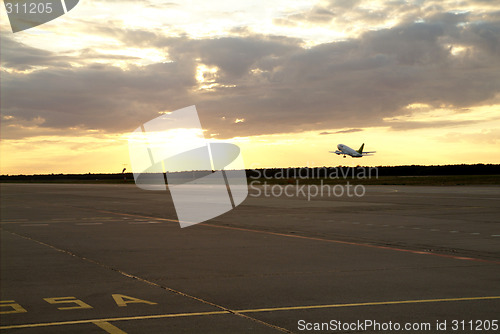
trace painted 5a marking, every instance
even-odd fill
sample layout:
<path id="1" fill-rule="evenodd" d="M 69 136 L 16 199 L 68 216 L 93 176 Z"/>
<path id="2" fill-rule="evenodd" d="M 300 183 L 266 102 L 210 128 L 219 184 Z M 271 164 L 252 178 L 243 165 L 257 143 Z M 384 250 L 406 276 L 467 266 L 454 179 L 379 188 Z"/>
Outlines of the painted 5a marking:
<path id="1" fill-rule="evenodd" d="M 57 308 L 59 310 L 91 309 L 94 308 L 83 301 L 78 299 L 75 297 L 69 296 L 71 297 L 59 297 L 43 298 L 47 303 L 52 304 L 66 304 L 66 306 L 62 306 Z M 115 302 L 118 307 L 125 307 L 129 305 L 127 304 L 138 303 L 151 305 L 155 305 L 158 303 L 120 294 L 112 294 L 111 296 Z M 0 302 L 0 307 L 1 309 L 0 314 L 5 314 L 24 313 L 28 312 L 26 309 L 14 300 L 4 300 Z"/>

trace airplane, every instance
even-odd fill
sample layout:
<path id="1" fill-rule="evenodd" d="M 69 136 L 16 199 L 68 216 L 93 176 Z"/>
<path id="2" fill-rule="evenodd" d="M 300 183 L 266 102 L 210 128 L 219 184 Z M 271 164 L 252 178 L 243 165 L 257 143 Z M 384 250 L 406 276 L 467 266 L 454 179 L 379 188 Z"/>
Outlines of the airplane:
<path id="1" fill-rule="evenodd" d="M 343 155 L 344 158 L 346 158 L 346 154 L 354 158 L 360 158 L 364 156 L 369 156 L 373 154 L 371 153 L 376 153 L 376 151 L 363 152 L 364 144 L 364 142 L 359 149 L 357 151 L 343 144 L 338 144 L 337 146 L 338 150 L 334 151 L 329 151 L 330 153 L 334 153 L 338 155 Z"/>

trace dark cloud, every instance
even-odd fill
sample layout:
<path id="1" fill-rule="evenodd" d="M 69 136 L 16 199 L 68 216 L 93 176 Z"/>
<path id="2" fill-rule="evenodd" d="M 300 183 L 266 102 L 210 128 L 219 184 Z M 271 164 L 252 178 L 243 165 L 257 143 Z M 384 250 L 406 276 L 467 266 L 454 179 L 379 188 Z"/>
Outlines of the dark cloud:
<path id="1" fill-rule="evenodd" d="M 352 129 L 344 130 L 336 131 L 335 133 L 339 134 L 342 133 L 349 133 L 360 132 L 364 130 L 362 129 L 354 128 L 356 129 Z"/>
<path id="2" fill-rule="evenodd" d="M 2 114 L 14 117 L 3 121 L 2 125 L 43 120 L 38 126 L 65 129 L 74 127 L 114 131 L 129 131 L 163 111 L 196 104 L 204 127 L 224 138 L 228 137 L 339 128 L 389 125 L 396 129 L 408 129 L 401 124 L 384 123 L 383 119 L 409 113 L 405 106 L 414 103 L 428 104 L 432 107 L 447 106 L 458 109 L 494 102 L 500 91 L 500 22 L 496 16 L 482 13 L 481 20 L 470 14 L 455 14 L 435 10 L 418 22 L 408 20 L 392 28 L 366 32 L 358 38 L 304 48 L 299 40 L 285 37 L 256 35 L 246 32 L 245 36 L 195 40 L 187 37 L 165 37 L 160 32 L 121 29 L 111 26 L 90 28 L 97 33 L 112 36 L 130 47 L 153 47 L 164 51 L 172 62 L 139 67 L 132 66 L 126 70 L 107 65 L 97 64 L 74 68 L 66 66 L 67 60 L 45 51 L 26 47 L 3 36 L 2 43 L 7 42 L 9 52 L 2 59 L 3 68 L 16 70 L 44 64 L 49 68 L 26 74 L 11 72 L 2 72 Z M 221 69 L 212 78 L 212 90 L 200 90 L 195 79 L 196 67 L 200 63 Z M 428 127 L 426 123 L 414 123 L 410 127 Z M 88 51 L 88 60 L 95 56 Z M 236 124 L 235 119 L 246 119 Z"/>
<path id="3" fill-rule="evenodd" d="M 333 132 L 322 132 L 318 134 L 322 135 L 337 134 L 350 133 L 359 132 L 363 131 L 363 129 L 353 128 L 354 129 L 342 130 L 341 130 Z"/>
<path id="4" fill-rule="evenodd" d="M 3 133 L 3 137 L 9 136 L 8 127 L 15 124 L 30 125 L 34 122 L 41 127 L 66 129 L 70 133 L 73 127 L 101 130 L 112 132 L 125 130 L 140 124 L 149 118 L 156 117 L 158 111 L 168 109 L 178 97 L 183 101 L 189 100 L 185 93 L 195 84 L 193 68 L 183 68 L 179 63 L 166 63 L 140 67 L 134 67 L 126 71 L 116 67 L 99 64 L 63 70 L 57 69 L 37 71 L 28 75 L 11 73 L 3 73 L 2 78 L 2 126 L 7 127 Z M 181 101 L 178 105 L 183 106 Z"/>
<path id="5" fill-rule="evenodd" d="M 0 42 L 1 48 L 0 48 L 2 67 L 13 69 L 21 71 L 29 70 L 37 66 L 66 67 L 70 67 L 69 57 L 56 55 L 51 52 L 24 45 L 15 41 L 8 37 L 7 33 L 2 33 L 0 36 Z"/>
<path id="6" fill-rule="evenodd" d="M 299 49 L 294 39 L 282 38 L 262 38 L 254 37 L 238 38 L 229 37 L 224 38 L 205 40 L 183 40 L 170 42 L 168 48 L 169 55 L 176 61 L 183 61 L 183 59 L 194 59 L 199 58 L 202 64 L 220 67 L 222 76 L 221 81 L 229 83 L 238 80 L 247 75 L 250 69 L 261 64 L 265 67 L 272 68 L 276 64 L 269 64 L 274 60 L 282 58 L 291 52 Z"/>
<path id="7" fill-rule="evenodd" d="M 77 53 L 72 50 L 55 53 L 28 46 L 22 43 L 16 42 L 8 36 L 11 34 L 2 33 L 0 39 L 0 50 L 2 67 L 19 71 L 27 71 L 32 70 L 38 67 L 63 68 L 72 68 L 71 62 L 78 63 L 83 59 L 88 60 L 103 60 L 107 59 L 124 60 L 128 60 L 137 59 L 137 57 L 119 55 L 103 54 L 88 48 L 80 50 Z"/>

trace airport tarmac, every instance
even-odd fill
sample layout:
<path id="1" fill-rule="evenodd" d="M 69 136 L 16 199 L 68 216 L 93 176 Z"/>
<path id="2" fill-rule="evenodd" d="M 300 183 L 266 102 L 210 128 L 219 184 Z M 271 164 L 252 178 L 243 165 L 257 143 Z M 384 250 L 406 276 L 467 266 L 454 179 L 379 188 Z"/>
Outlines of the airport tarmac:
<path id="1" fill-rule="evenodd" d="M 169 193 L 140 190 L 133 185 L 53 184 L 1 184 L 1 275 L 0 332 L 12 333 L 302 333 L 319 326 L 326 332 L 344 333 L 399 332 L 461 333 L 498 332 L 500 309 L 500 187 L 471 187 L 367 186 L 363 196 L 307 196 L 290 185 L 288 195 L 276 188 L 253 186 L 246 200 L 233 210 L 206 222 L 180 229 Z"/>

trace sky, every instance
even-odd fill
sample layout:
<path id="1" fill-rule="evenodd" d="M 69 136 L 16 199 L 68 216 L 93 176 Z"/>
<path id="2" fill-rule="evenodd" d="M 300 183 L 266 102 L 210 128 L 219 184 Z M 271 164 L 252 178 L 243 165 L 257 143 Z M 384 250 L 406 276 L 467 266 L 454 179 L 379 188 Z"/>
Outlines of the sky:
<path id="1" fill-rule="evenodd" d="M 383 165 L 500 163 L 500 7 L 497 1 L 477 0 L 449 1 L 445 0 L 391 1 L 337 0 L 322 1 L 287 0 L 217 1 L 83 0 L 67 14 L 45 24 L 13 34 L 4 6 L 0 10 L 1 93 L 0 174 L 90 173 L 115 173 L 131 167 L 127 139 L 136 128 L 155 117 L 196 104 L 205 138 L 215 142 L 224 141 L 239 145 L 246 168 L 357 165 Z M 378 152 L 373 156 L 360 159 L 345 158 L 329 153 L 339 142 L 356 149 L 365 142 L 365 150 Z"/>

